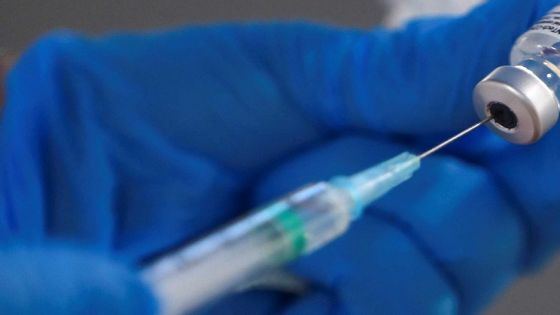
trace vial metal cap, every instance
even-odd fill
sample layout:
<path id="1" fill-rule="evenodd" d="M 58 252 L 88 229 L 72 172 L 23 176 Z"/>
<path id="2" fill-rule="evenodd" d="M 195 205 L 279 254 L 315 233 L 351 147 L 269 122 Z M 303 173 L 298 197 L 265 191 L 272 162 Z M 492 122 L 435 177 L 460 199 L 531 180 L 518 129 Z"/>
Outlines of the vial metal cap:
<path id="1" fill-rule="evenodd" d="M 553 91 L 532 72 L 521 66 L 503 66 L 495 70 L 476 86 L 474 92 L 474 103 L 477 114 L 482 120 L 494 114 L 494 119 L 487 125 L 500 136 L 511 142 L 518 144 L 530 144 L 536 142 L 556 124 L 559 114 L 558 101 Z"/>

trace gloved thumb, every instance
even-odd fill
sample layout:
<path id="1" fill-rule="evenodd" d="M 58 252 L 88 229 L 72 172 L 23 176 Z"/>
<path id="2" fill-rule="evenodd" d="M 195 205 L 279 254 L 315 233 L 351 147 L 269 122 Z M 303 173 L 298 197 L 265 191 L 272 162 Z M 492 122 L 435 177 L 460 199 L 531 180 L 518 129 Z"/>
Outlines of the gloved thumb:
<path id="1" fill-rule="evenodd" d="M 19 246 L 0 249 L 0 314 L 154 314 L 156 310 L 156 303 L 151 293 L 132 270 L 108 258 L 82 250 L 64 247 L 34 248 L 28 248 Z"/>
<path id="2" fill-rule="evenodd" d="M 295 25 L 284 27 L 275 26 L 250 28 L 241 33 L 249 47 L 291 94 L 293 100 L 318 121 L 330 128 L 337 130 L 364 128 L 379 132 L 413 135 L 420 135 L 457 130 L 473 123 L 476 119 L 472 104 L 472 92 L 475 85 L 495 68 L 508 63 L 508 57 L 515 40 L 549 9 L 553 6 L 553 0 L 490 0 L 463 16 L 456 18 L 439 17 L 414 20 L 402 29 L 391 31 L 380 29 L 366 31 Z"/>

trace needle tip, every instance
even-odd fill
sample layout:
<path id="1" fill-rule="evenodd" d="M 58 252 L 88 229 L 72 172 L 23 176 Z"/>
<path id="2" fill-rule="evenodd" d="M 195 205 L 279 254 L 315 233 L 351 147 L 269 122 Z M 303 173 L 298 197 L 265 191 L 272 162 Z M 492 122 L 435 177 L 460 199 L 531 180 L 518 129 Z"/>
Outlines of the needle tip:
<path id="1" fill-rule="evenodd" d="M 461 132 L 445 141 L 434 147 L 419 155 L 419 159 L 423 159 L 437 152 L 450 144 L 454 142 L 473 131 L 479 127 L 491 121 L 494 117 L 490 116 L 485 119 L 470 127 Z"/>

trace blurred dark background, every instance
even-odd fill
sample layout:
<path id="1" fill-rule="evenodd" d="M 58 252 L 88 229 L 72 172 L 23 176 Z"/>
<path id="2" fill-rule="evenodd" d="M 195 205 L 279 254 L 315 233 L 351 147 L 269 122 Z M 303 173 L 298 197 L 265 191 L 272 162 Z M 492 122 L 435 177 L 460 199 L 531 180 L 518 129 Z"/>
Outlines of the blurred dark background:
<path id="1" fill-rule="evenodd" d="M 101 33 L 117 29 L 140 29 L 170 27 L 195 23 L 203 23 L 219 21 L 301 19 L 347 26 L 367 28 L 382 24 L 394 26 L 411 15 L 420 13 L 456 11 L 460 12 L 477 0 L 344 0 L 288 0 L 278 1 L 244 0 L 106 0 L 89 1 L 81 0 L 0 0 L 0 46 L 20 50 L 41 34 L 51 29 L 60 27 L 76 29 L 91 33 Z M 560 314 L 560 260 L 540 274 L 522 279 L 490 308 L 485 315 L 519 315 L 534 314 L 539 315 Z"/>
<path id="2" fill-rule="evenodd" d="M 251 0 L 160 0 L 156 1 L 142 0 L 100 0 L 94 1 L 74 0 L 0 0 L 0 45 L 10 45 L 16 47 L 21 47 L 40 34 L 54 27 L 69 27 L 97 33 L 118 29 L 139 29 L 170 26 L 217 21 L 230 21 L 254 19 L 262 20 L 279 19 L 306 19 L 355 26 L 375 25 L 383 15 L 382 6 L 372 5 L 372 0 L 352 0 L 340 1 L 328 0 L 318 1 L 293 0 L 273 1 Z"/>

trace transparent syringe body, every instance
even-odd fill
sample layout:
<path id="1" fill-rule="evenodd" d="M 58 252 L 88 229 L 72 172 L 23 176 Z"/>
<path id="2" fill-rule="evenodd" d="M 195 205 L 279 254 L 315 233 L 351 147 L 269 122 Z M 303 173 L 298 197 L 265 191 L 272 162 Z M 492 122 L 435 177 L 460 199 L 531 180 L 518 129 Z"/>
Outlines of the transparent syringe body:
<path id="1" fill-rule="evenodd" d="M 510 58 L 511 65 L 517 66 L 521 66 L 529 70 L 541 80 L 556 96 L 558 101 L 560 98 L 560 6 L 557 6 L 519 38 L 516 42 L 511 51 Z M 560 107 L 560 103 L 556 104 Z"/>
<path id="2" fill-rule="evenodd" d="M 302 189 L 271 205 L 258 209 L 254 212 L 217 232 L 177 252 L 171 253 L 146 270 L 144 274 L 157 296 L 165 314 L 183 314 L 197 309 L 208 302 L 237 289 L 240 285 L 251 281 L 270 270 L 322 246 L 346 231 L 352 219 L 354 203 L 349 192 L 330 183 L 321 182 Z"/>
<path id="3" fill-rule="evenodd" d="M 348 229 L 351 221 L 359 218 L 365 207 L 409 179 L 420 167 L 420 157 L 409 153 L 404 153 L 349 177 L 344 176 L 336 177 L 330 181 L 310 185 L 293 193 L 269 205 L 255 210 L 248 215 L 196 242 L 166 255 L 144 270 L 144 278 L 157 296 L 163 314 L 186 314 L 230 292 L 245 288 L 273 269 L 322 247 L 342 234 Z"/>

